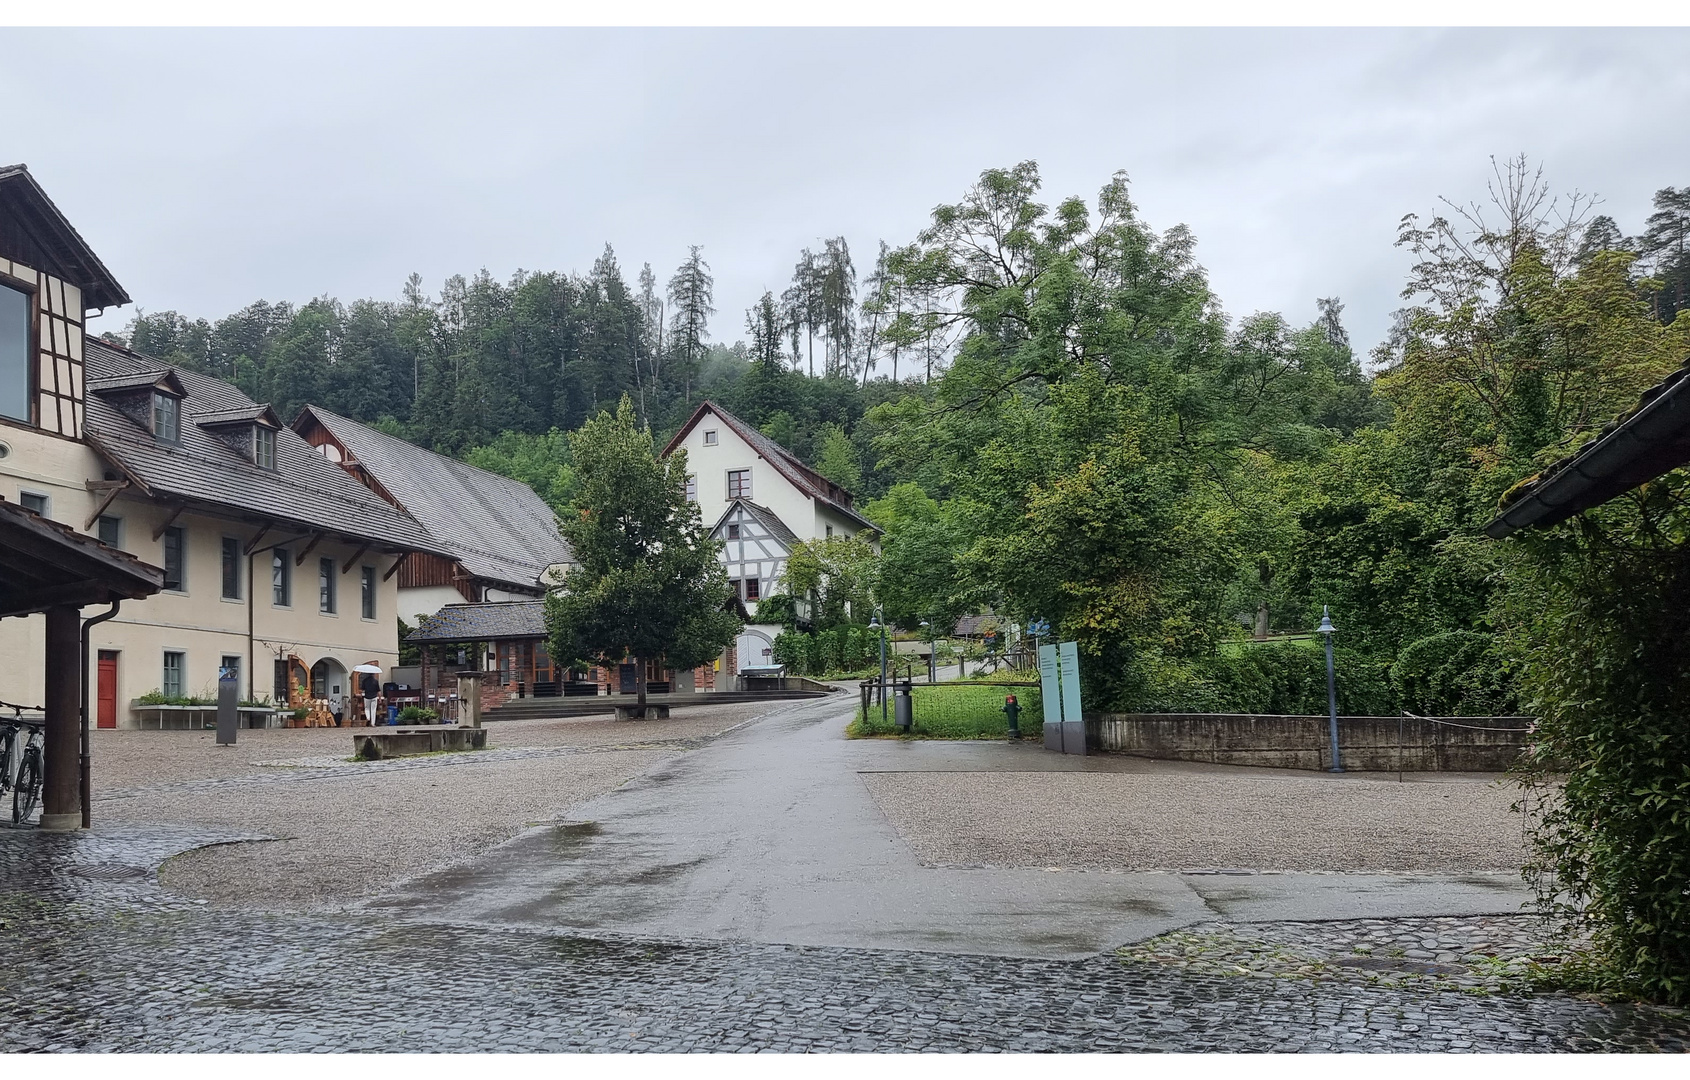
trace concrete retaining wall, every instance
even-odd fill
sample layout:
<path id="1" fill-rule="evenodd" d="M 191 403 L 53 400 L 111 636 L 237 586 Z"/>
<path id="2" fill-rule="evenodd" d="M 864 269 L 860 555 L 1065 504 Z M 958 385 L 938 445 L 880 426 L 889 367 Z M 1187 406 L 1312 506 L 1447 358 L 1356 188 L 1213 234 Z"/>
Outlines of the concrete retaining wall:
<path id="1" fill-rule="evenodd" d="M 1313 770 L 1330 769 L 1329 717 L 1237 714 L 1102 714 L 1086 720 L 1088 743 L 1093 749 L 1161 759 Z M 1502 771 L 1509 767 L 1527 744 L 1530 717 L 1447 718 L 1442 722 L 1391 717 L 1339 717 L 1340 754 L 1346 771 Z"/>

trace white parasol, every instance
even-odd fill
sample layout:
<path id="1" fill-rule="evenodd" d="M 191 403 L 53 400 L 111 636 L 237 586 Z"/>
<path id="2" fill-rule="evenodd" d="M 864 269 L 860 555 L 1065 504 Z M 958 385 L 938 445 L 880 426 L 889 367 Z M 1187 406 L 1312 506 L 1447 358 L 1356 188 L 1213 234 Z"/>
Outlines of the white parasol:
<path id="1" fill-rule="evenodd" d="M 365 664 L 356 666 L 352 670 L 358 673 L 362 673 L 379 674 L 383 673 L 383 669 L 379 666 L 375 664 Z"/>

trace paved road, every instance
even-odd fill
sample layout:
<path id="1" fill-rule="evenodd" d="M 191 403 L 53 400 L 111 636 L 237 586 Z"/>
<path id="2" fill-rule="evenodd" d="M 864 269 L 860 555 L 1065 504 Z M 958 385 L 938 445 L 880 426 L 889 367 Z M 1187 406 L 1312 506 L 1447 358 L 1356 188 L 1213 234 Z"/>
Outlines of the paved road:
<path id="1" fill-rule="evenodd" d="M 1513 906 L 1515 895 L 1491 882 L 1370 880 L 1356 897 L 1313 874 L 1253 878 L 937 870 L 918 866 L 878 816 L 855 770 L 867 767 L 1109 768 L 1010 748 L 842 742 L 832 704 L 791 709 L 711 744 L 584 808 L 580 824 L 533 830 L 461 871 L 422 878 L 362 912 L 289 914 L 205 906 L 159 889 L 156 868 L 174 853 L 253 837 L 239 830 L 152 824 L 104 825 L 89 835 L 0 830 L 0 1044 L 11 1050 L 248 1051 L 677 1050 L 1372 1050 L 1379 1051 L 1690 1049 L 1690 1020 L 1657 1010 L 1603 1005 L 1558 994 L 1477 996 L 1444 988 L 1395 987 L 1254 970 L 1227 975 L 1096 953 L 1098 948 L 1172 924 L 1308 910 L 1373 912 Z M 1255 937 L 1296 940 L 1283 923 Z M 1353 925 L 1352 937 L 1392 931 Z"/>
<path id="2" fill-rule="evenodd" d="M 471 924 L 852 948 L 906 949 L 1048 958 L 1084 957 L 1193 923 L 1216 920 L 1336 919 L 1519 912 L 1527 897 L 1517 875 L 1120 873 L 923 867 L 880 812 L 858 774 L 869 770 L 1109 770 L 1110 760 L 1059 756 L 1031 744 L 848 740 L 840 733 L 850 704 L 832 698 L 784 709 L 576 808 L 574 824 L 538 826 L 469 866 L 423 878 L 371 904 L 385 914 Z"/>

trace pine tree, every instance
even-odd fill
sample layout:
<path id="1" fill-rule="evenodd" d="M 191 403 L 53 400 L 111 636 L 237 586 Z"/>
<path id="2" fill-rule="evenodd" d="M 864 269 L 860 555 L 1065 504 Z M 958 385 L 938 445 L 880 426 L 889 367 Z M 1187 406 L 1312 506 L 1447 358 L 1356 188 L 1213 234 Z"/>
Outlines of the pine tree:
<path id="1" fill-rule="evenodd" d="M 846 374 L 855 339 L 856 291 L 857 277 L 846 240 L 841 236 L 825 241 L 824 255 L 819 270 L 819 304 L 821 321 L 826 335 L 826 368 L 828 374 Z"/>
<path id="2" fill-rule="evenodd" d="M 772 292 L 766 290 L 757 304 L 746 311 L 746 329 L 750 346 L 750 360 L 772 372 L 781 368 L 784 330 L 781 314 Z"/>
<path id="3" fill-rule="evenodd" d="M 673 312 L 671 319 L 672 348 L 684 383 L 686 404 L 690 407 L 691 382 L 699 361 L 707 350 L 708 319 L 716 310 L 713 306 L 713 281 L 708 264 L 701 258 L 701 246 L 694 245 L 689 248 L 689 255 L 668 282 L 668 300 Z"/>

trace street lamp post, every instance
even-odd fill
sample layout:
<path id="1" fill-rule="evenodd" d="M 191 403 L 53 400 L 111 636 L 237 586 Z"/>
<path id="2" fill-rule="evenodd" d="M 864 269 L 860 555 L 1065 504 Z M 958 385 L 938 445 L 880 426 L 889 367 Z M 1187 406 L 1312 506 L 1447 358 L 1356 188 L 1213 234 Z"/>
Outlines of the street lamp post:
<path id="1" fill-rule="evenodd" d="M 881 607 L 877 605 L 869 625 L 869 629 L 878 629 L 880 633 L 880 680 L 879 693 L 883 716 L 883 727 L 887 721 L 887 705 L 885 692 L 887 680 L 886 633 Z"/>
<path id="2" fill-rule="evenodd" d="M 1332 637 L 1336 630 L 1330 618 L 1329 609 L 1323 605 L 1323 616 L 1317 632 L 1323 635 L 1325 640 L 1325 652 L 1329 697 L 1329 726 L 1332 760 L 1331 772 L 1338 773 L 1344 772 L 1341 762 L 1339 748 Z"/>

